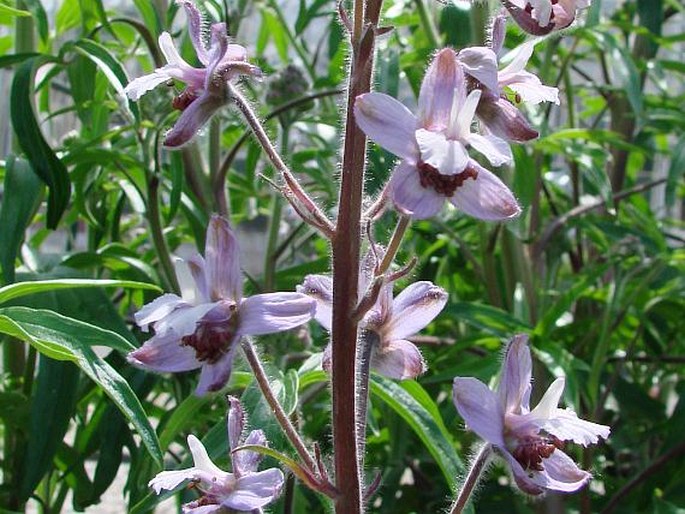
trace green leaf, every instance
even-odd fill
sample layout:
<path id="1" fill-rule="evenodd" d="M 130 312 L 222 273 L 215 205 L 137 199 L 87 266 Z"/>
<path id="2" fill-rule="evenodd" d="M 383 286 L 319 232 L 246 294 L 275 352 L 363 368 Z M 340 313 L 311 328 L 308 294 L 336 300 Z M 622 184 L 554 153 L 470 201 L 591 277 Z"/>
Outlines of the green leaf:
<path id="1" fill-rule="evenodd" d="M 441 469 L 450 489 L 455 489 L 457 479 L 464 471 L 464 467 L 455 450 L 451 441 L 451 437 L 444 424 L 439 411 L 433 401 L 417 382 L 409 386 L 409 381 L 400 385 L 386 378 L 378 376 L 373 376 L 370 382 L 371 392 L 395 411 L 413 430 L 433 457 Z"/>
<path id="2" fill-rule="evenodd" d="M 19 63 L 23 62 L 28 59 L 40 55 L 40 54 L 33 52 L 22 53 L 5 55 L 0 56 L 0 68 L 8 67 L 13 65 Z"/>
<path id="3" fill-rule="evenodd" d="M 530 326 L 503 310 L 489 305 L 464 302 L 457 302 L 448 305 L 443 314 L 446 317 L 459 320 L 472 325 L 491 334 L 504 338 L 508 338 L 515 332 L 528 330 Z"/>
<path id="4" fill-rule="evenodd" d="M 214 400 L 211 395 L 207 395 L 200 397 L 194 395 L 190 395 L 179 405 L 175 407 L 171 416 L 165 425 L 160 435 L 160 446 L 163 448 L 168 448 L 170 444 L 174 441 L 183 430 L 190 425 L 197 415 L 206 405 Z"/>
<path id="5" fill-rule="evenodd" d="M 116 333 L 48 311 L 21 307 L 0 308 L 0 332 L 10 335 L 30 344 L 40 352 L 50 357 L 73 362 L 106 393 L 136 430 L 157 465 L 162 466 L 163 457 L 157 437 L 139 400 L 127 382 L 106 362 L 94 352 L 93 347 L 103 346 L 126 352 L 133 346 Z"/>
<path id="6" fill-rule="evenodd" d="M 668 206 L 672 207 L 676 200 L 676 193 L 682 176 L 685 171 L 685 134 L 676 142 L 668 172 L 668 177 L 666 187 L 666 202 Z"/>
<path id="7" fill-rule="evenodd" d="M 4 196 L 0 208 L 0 259 L 4 281 L 9 284 L 14 281 L 15 269 L 14 270 L 15 260 L 24 237 L 25 231 L 40 203 L 43 184 L 24 159 L 16 159 L 11 155 L 7 157 L 4 181 L 4 190 L 13 192 Z"/>
<path id="8" fill-rule="evenodd" d="M 14 8 L 9 6 L 5 4 L 0 3 L 0 16 L 22 17 L 26 17 L 31 16 L 31 13 L 27 11 Z M 4 19 L 8 22 L 9 20 Z"/>
<path id="9" fill-rule="evenodd" d="M 0 303 L 4 303 L 12 299 L 41 292 L 62 289 L 97 287 L 116 287 L 151 290 L 161 292 L 160 288 L 153 284 L 124 280 L 96 279 L 58 279 L 20 282 L 0 288 Z"/>
<path id="10" fill-rule="evenodd" d="M 35 173 L 45 182 L 49 189 L 47 220 L 48 228 L 55 228 L 67 207 L 71 193 L 69 175 L 64 165 L 44 139 L 34 113 L 32 103 L 34 89 L 33 84 L 35 70 L 47 62 L 52 61 L 51 57 L 41 56 L 26 60 L 17 68 L 12 84 L 10 98 L 12 124 L 20 146 L 30 163 Z"/>

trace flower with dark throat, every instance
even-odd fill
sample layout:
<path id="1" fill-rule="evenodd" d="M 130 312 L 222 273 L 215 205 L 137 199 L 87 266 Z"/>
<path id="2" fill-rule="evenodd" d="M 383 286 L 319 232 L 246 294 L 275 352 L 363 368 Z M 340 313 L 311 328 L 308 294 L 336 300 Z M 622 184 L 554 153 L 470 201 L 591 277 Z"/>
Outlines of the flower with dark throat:
<path id="1" fill-rule="evenodd" d="M 173 79 L 186 83 L 186 88 L 173 100 L 173 107 L 183 111 L 175 125 L 165 136 L 164 145 L 168 147 L 178 147 L 188 143 L 202 126 L 206 124 L 213 115 L 231 100 L 226 83 L 242 75 L 261 76 L 261 70 L 247 61 L 247 51 L 242 45 L 229 44 L 225 23 L 215 23 L 211 25 L 209 47 L 203 39 L 203 17 L 191 0 L 178 0 L 184 8 L 188 19 L 190 37 L 198 59 L 203 67 L 196 68 L 187 63 L 180 55 L 174 45 L 169 33 L 163 32 L 159 38 L 159 45 L 167 64 L 152 73 L 136 79 L 127 85 L 125 92 L 132 100 L 137 101 L 142 95 L 159 85 Z"/>
<path id="2" fill-rule="evenodd" d="M 512 17 L 523 30 L 534 35 L 545 35 L 554 30 L 561 30 L 571 25 L 575 19 L 578 9 L 590 7 L 591 0 L 502 0 L 502 3 Z"/>
<path id="3" fill-rule="evenodd" d="M 414 115 L 402 104 L 388 95 L 374 92 L 361 95 L 355 101 L 354 111 L 357 124 L 373 141 L 402 159 L 387 185 L 386 192 L 398 210 L 417 219 L 428 218 L 438 213 L 446 200 L 471 216 L 485 220 L 505 220 L 519 215 L 520 208 L 512 193 L 500 179 L 469 156 L 468 147 L 477 150 L 496 167 L 513 161 L 511 151 L 506 141 L 492 134 L 481 135 L 470 130 L 481 95 L 480 89 L 468 93 L 463 71 L 457 64 L 455 51 L 446 48 L 437 53 L 424 78 L 418 100 L 418 116 Z"/>
<path id="4" fill-rule="evenodd" d="M 494 392 L 476 378 L 454 378 L 453 397 L 456 408 L 470 429 L 495 448 L 496 452 L 508 463 L 516 483 L 521 490 L 532 495 L 538 495 L 547 490 L 573 492 L 584 486 L 591 477 L 590 473 L 580 469 L 563 450 L 565 441 L 572 441 L 583 446 L 597 443 L 599 437 L 606 439 L 610 432 L 610 427 L 579 419 L 574 410 L 557 408 L 564 389 L 565 378 L 557 378 L 550 386 L 536 407 L 532 411 L 529 406 L 531 391 L 532 361 L 525 334 L 514 337 L 508 346 L 498 388 Z"/>
<path id="5" fill-rule="evenodd" d="M 203 444 L 193 435 L 188 436 L 188 443 L 195 466 L 186 469 L 161 472 L 148 483 L 157 495 L 163 490 L 172 490 L 185 481 L 189 481 L 202 495 L 198 500 L 182 505 L 183 514 L 207 514 L 229 512 L 255 512 L 275 500 L 279 495 L 284 483 L 284 475 L 280 469 L 272 468 L 259 472 L 257 468 L 261 460 L 261 455 L 248 449 L 235 451 L 239 447 L 245 445 L 267 446 L 267 440 L 262 430 L 253 430 L 243 441 L 242 436 L 245 423 L 245 414 L 237 398 L 229 397 L 230 407 L 227 426 L 232 472 L 226 472 L 217 467 L 211 460 Z"/>
<path id="6" fill-rule="evenodd" d="M 213 216 L 208 227 L 204 259 L 199 253 L 187 261 L 177 260 L 176 273 L 182 295 L 166 294 L 148 304 L 135 314 L 136 323 L 146 332 L 152 325 L 155 335 L 127 357 L 130 363 L 142 368 L 159 372 L 179 372 L 202 368 L 200 380 L 196 390 L 198 395 L 221 389 L 229 379 L 236 349 L 241 336 L 268 334 L 292 329 L 310 320 L 316 310 L 316 302 L 306 295 L 294 292 L 259 294 L 244 299 L 242 293 L 242 281 L 236 237 L 225 218 Z"/>

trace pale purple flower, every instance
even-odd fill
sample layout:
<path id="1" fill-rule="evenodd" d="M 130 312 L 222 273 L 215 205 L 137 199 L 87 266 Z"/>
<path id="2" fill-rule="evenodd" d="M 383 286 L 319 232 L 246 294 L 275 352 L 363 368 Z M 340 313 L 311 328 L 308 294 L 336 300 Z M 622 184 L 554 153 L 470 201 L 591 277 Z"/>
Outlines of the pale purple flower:
<path id="1" fill-rule="evenodd" d="M 138 367 L 159 372 L 179 372 L 202 368 L 196 394 L 200 395 L 221 389 L 229 379 L 236 349 L 241 336 L 267 334 L 291 329 L 309 321 L 314 315 L 316 303 L 306 295 L 294 292 L 267 293 L 242 298 L 242 281 L 236 237 L 227 220 L 213 215 L 208 229 L 204 259 L 199 253 L 187 261 L 177 260 L 176 272 L 182 295 L 165 294 L 145 306 L 135 314 L 136 323 L 145 331 L 153 327 L 156 334 L 139 348 L 128 355 L 128 361 Z"/>
<path id="2" fill-rule="evenodd" d="M 148 91 L 172 79 L 178 80 L 186 84 L 184 91 L 174 99 L 173 106 L 183 112 L 173 128 L 166 134 L 164 145 L 168 147 L 178 147 L 190 141 L 197 132 L 212 116 L 220 108 L 230 100 L 226 82 L 242 75 L 261 76 L 259 68 L 247 62 L 247 51 L 242 45 L 229 44 L 224 23 L 213 23 L 210 28 L 210 43 L 208 48 L 203 40 L 203 17 L 191 0 L 178 0 L 185 9 L 187 15 L 191 40 L 198 58 L 203 67 L 196 68 L 187 63 L 180 55 L 174 45 L 170 35 L 166 31 L 159 36 L 159 45 L 167 64 L 152 73 L 133 80 L 125 89 L 126 94 L 135 102 Z"/>
<path id="3" fill-rule="evenodd" d="M 571 441 L 584 446 L 597 443 L 599 437 L 606 439 L 610 432 L 610 427 L 579 419 L 574 410 L 557 408 L 566 380 L 558 377 L 550 386 L 536 407 L 530 411 L 532 361 L 525 334 L 514 337 L 508 346 L 498 388 L 495 393 L 477 379 L 457 377 L 454 381 L 453 394 L 455 406 L 469 428 L 495 448 L 497 452 L 509 465 L 516 483 L 521 490 L 532 495 L 541 494 L 546 489 L 572 493 L 582 487 L 591 477 L 590 473 L 580 469 L 567 454 L 562 451 L 564 441 Z"/>
<path id="4" fill-rule="evenodd" d="M 502 0 L 503 4 L 520 27 L 527 32 L 536 35 L 543 35 L 555 30 L 559 30 L 568 27 L 575 19 L 577 10 L 590 6 L 591 0 Z"/>
<path id="5" fill-rule="evenodd" d="M 471 147 L 481 153 L 496 167 L 511 162 L 512 154 L 507 142 L 494 135 L 482 135 L 471 131 L 471 125 L 481 94 L 481 90 L 474 90 L 467 96 L 463 70 L 456 64 L 456 54 L 452 49 L 446 48 L 437 53 L 427 72 L 422 84 L 418 101 L 418 116 L 414 115 L 402 104 L 388 95 L 374 92 L 361 95 L 356 99 L 354 109 L 357 124 L 373 140 L 387 150 L 402 158 L 387 186 L 386 192 L 398 210 L 415 218 L 427 218 L 437 214 L 446 199 L 471 216 L 486 220 L 504 220 L 519 215 L 520 209 L 512 193 L 500 179 L 469 156 L 467 148 Z"/>
<path id="6" fill-rule="evenodd" d="M 226 472 L 217 467 L 211 460 L 203 444 L 193 435 L 188 435 L 188 443 L 195 465 L 187 469 L 161 472 L 148 483 L 157 495 L 163 490 L 172 490 L 185 481 L 190 481 L 202 495 L 198 500 L 183 505 L 183 513 L 188 514 L 207 514 L 224 512 L 228 509 L 243 512 L 251 512 L 268 504 L 278 497 L 284 482 L 284 475 L 280 469 L 273 468 L 259 472 L 257 468 L 261 460 L 261 454 L 248 450 L 233 451 L 241 445 L 267 446 L 267 440 L 262 430 L 253 430 L 243 442 L 242 435 L 246 418 L 237 398 L 229 397 L 230 407 L 227 426 L 232 472 Z"/>
<path id="7" fill-rule="evenodd" d="M 412 284 L 403 290 L 397 297 L 393 298 L 393 286 L 392 281 L 383 285 L 377 300 L 360 322 L 359 327 L 364 331 L 370 332 L 376 337 L 367 339 L 367 344 L 374 344 L 371 356 L 371 367 L 380 374 L 390 378 L 402 380 L 414 378 L 424 372 L 426 367 L 420 351 L 409 339 L 429 324 L 443 310 L 448 298 L 447 293 L 441 288 L 427 281 L 421 281 Z M 326 330 L 330 331 L 332 322 L 332 301 L 333 285 L 330 277 L 322 275 L 308 275 L 301 286 L 297 287 L 298 292 L 307 294 L 316 300 L 317 306 L 315 318 Z M 373 277 L 373 267 L 368 265 L 371 257 L 369 253 L 362 264 L 359 288 L 360 294 L 364 294 Z M 323 369 L 330 370 L 332 349 L 329 343 L 324 352 Z"/>

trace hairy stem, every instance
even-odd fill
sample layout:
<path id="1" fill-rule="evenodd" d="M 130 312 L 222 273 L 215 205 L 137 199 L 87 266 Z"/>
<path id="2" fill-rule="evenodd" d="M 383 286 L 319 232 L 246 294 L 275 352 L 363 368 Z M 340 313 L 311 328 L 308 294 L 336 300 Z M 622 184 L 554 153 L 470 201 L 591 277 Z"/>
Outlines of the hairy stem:
<path id="1" fill-rule="evenodd" d="M 486 443 L 479 451 L 471 465 L 463 485 L 459 491 L 456 499 L 448 514 L 461 514 L 466 506 L 492 454 L 492 446 Z"/>
<path id="2" fill-rule="evenodd" d="M 407 216 L 400 216 L 383 259 L 375 275 L 381 275 L 389 269 L 398 251 L 405 233 L 411 222 L 411 219 Z"/>

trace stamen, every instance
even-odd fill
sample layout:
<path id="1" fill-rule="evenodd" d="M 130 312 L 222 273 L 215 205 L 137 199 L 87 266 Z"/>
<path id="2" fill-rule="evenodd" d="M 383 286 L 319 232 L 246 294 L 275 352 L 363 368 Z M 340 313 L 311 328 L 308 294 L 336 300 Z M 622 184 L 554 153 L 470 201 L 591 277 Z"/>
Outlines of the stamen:
<path id="1" fill-rule="evenodd" d="M 525 470 L 543 471 L 542 460 L 550 457 L 556 449 L 563 449 L 564 445 L 562 441 L 553 436 L 528 436 L 518 440 L 516 448 L 512 452 L 512 454 Z"/>
<path id="2" fill-rule="evenodd" d="M 189 346 L 195 349 L 197 361 L 213 364 L 220 360 L 231 348 L 235 338 L 235 334 L 237 326 L 237 320 L 235 316 L 216 321 L 212 320 L 200 320 L 197 325 L 196 331 L 192 334 L 181 338 L 181 346 Z M 231 311 L 235 310 L 235 306 L 232 306 Z"/>
<path id="3" fill-rule="evenodd" d="M 172 107 L 178 110 L 183 111 L 197 98 L 197 94 L 195 92 L 191 92 L 186 89 L 177 96 L 172 100 Z"/>
<path id="4" fill-rule="evenodd" d="M 435 167 L 425 162 L 421 161 L 416 165 L 419 171 L 420 185 L 425 188 L 432 187 L 438 193 L 448 197 L 453 196 L 456 189 L 462 186 L 465 181 L 470 178 L 476 180 L 479 172 L 469 165 L 460 173 L 453 175 L 442 175 Z"/>

